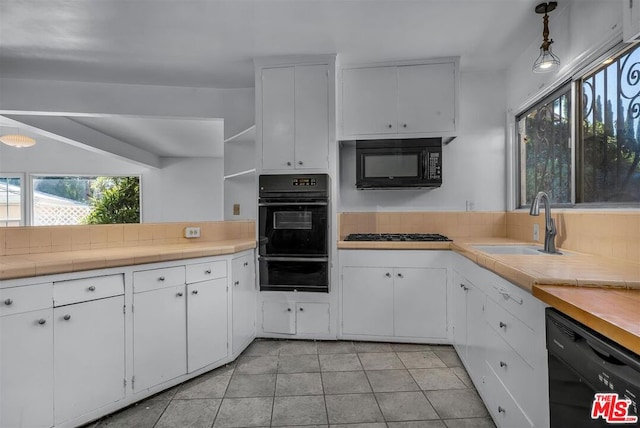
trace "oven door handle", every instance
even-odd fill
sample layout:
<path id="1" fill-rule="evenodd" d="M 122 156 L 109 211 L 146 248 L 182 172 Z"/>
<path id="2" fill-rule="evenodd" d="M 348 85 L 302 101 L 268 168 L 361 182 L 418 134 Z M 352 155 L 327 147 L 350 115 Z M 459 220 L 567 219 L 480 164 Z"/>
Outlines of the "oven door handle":
<path id="1" fill-rule="evenodd" d="M 264 203 L 259 203 L 258 206 L 312 206 L 326 206 L 329 204 L 326 202 L 262 202 Z"/>
<path id="2" fill-rule="evenodd" d="M 329 257 L 282 257 L 260 256 L 258 259 L 268 261 L 277 261 L 306 262 L 327 262 Z"/>

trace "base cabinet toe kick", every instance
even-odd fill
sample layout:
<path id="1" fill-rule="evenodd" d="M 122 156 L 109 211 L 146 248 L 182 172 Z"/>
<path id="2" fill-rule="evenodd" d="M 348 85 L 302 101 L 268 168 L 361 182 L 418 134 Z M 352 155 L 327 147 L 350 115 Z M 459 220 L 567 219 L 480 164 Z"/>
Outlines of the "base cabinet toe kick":
<path id="1" fill-rule="evenodd" d="M 234 360 L 255 339 L 255 304 L 257 292 L 255 278 L 255 250 L 247 250 L 236 254 L 2 281 L 0 288 L 0 428 L 30 428 L 75 427 L 96 419 Z"/>

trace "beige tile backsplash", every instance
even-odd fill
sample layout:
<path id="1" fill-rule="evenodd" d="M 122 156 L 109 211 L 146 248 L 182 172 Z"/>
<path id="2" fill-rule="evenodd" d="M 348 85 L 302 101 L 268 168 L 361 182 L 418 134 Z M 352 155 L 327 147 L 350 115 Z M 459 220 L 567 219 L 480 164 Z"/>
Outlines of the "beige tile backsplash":
<path id="1" fill-rule="evenodd" d="M 538 223 L 540 231 L 540 242 L 544 242 L 544 212 L 539 216 L 535 217 L 524 211 L 512 212 L 347 212 L 338 214 L 340 239 L 351 233 L 439 233 L 452 237 L 503 237 L 527 241 L 533 241 L 533 224 Z M 553 213 L 558 229 L 556 244 L 560 248 L 621 259 L 640 264 L 640 211 L 558 211 Z"/>
<path id="2" fill-rule="evenodd" d="M 146 246 L 150 245 L 216 241 L 231 239 L 255 238 L 255 220 L 240 221 L 198 222 L 176 223 L 138 224 L 32 227 L 20 227 L 0 229 L 0 256 L 42 253 L 117 247 Z M 201 238 L 187 239 L 183 237 L 183 231 L 186 226 L 199 226 L 201 230 Z"/>

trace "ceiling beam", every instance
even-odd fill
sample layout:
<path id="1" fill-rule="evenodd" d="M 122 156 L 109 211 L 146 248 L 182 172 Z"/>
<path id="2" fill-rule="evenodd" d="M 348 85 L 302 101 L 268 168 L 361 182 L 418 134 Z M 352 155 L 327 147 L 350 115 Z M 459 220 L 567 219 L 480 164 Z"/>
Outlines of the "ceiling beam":
<path id="1" fill-rule="evenodd" d="M 160 157 L 153 153 L 144 150 L 78 123 L 68 118 L 59 116 L 25 115 L 5 115 L 5 117 L 20 123 L 31 132 L 45 136 L 74 146 L 105 155 L 121 159 L 152 168 L 161 168 L 161 163 Z"/>

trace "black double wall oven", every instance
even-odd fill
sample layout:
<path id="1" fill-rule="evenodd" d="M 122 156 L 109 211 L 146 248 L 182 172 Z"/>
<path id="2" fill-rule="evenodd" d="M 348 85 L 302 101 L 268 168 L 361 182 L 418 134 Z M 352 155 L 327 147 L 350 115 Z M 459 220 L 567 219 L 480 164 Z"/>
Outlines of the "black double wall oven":
<path id="1" fill-rule="evenodd" d="M 260 175 L 259 180 L 259 274 L 261 291 L 329 292 L 329 179 L 327 174 L 299 174 L 297 175 Z"/>

